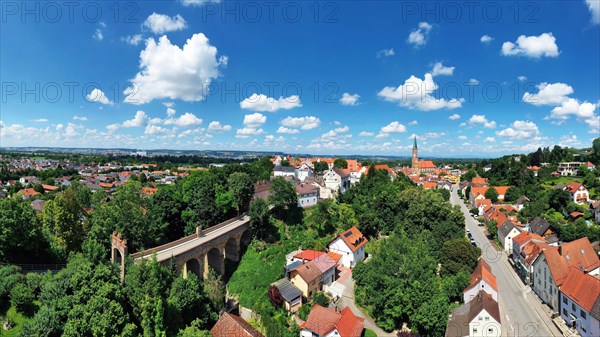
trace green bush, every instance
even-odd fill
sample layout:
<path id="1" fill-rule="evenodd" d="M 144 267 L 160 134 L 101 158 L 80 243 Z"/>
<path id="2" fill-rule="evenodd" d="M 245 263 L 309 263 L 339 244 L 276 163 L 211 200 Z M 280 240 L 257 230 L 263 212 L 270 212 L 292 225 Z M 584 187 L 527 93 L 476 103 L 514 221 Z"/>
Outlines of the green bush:
<path id="1" fill-rule="evenodd" d="M 312 308 L 312 305 L 308 303 L 305 303 L 299 308 L 298 313 L 299 318 L 303 320 L 306 320 Z"/>
<path id="2" fill-rule="evenodd" d="M 15 307 L 19 312 L 24 313 L 29 313 L 33 305 L 33 301 L 35 300 L 35 294 L 32 288 L 27 285 L 28 284 L 20 283 L 14 286 L 10 292 L 10 297 L 11 305 Z"/>

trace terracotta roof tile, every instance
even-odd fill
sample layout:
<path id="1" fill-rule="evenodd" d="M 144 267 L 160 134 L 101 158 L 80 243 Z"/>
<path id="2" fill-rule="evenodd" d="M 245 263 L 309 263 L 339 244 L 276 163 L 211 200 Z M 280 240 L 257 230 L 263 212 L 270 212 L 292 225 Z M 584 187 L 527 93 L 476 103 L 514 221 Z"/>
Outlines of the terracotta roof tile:
<path id="1" fill-rule="evenodd" d="M 563 244 L 560 248 L 560 253 L 566 260 L 567 266 L 574 266 L 578 268 L 583 268 L 584 271 L 588 272 L 597 268 L 600 267 L 600 261 L 591 244 L 587 237 L 583 237 L 583 238 Z"/>
<path id="2" fill-rule="evenodd" d="M 340 237 L 347 245 L 350 249 L 354 252 L 363 246 L 368 242 L 367 238 L 363 236 L 363 234 L 354 226 L 349 229 L 340 235 Z"/>
<path id="3" fill-rule="evenodd" d="M 240 317 L 235 315 L 230 314 L 225 311 L 211 330 L 212 336 L 217 337 L 264 337 L 264 335 L 254 328 L 250 324 Z"/>
<path id="4" fill-rule="evenodd" d="M 568 274 L 560 289 L 561 292 L 572 300 L 589 313 L 591 313 L 595 305 L 600 299 L 600 279 L 585 273 L 579 269 L 573 266 L 568 269 Z M 595 317 L 596 319 L 600 319 L 600 317 Z"/>

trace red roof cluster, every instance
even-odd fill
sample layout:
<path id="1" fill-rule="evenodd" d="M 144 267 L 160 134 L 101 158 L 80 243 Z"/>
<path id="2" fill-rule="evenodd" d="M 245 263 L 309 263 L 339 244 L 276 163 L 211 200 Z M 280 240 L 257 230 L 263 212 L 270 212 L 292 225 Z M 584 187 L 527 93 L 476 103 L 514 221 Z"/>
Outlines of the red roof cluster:
<path id="1" fill-rule="evenodd" d="M 348 306 L 339 312 L 332 308 L 326 308 L 319 305 L 315 304 L 309 314 L 306 321 L 300 325 L 300 329 L 306 329 L 316 333 L 322 336 L 327 334 L 336 329 L 340 337 L 352 337 L 361 336 L 364 328 L 364 318 L 356 317 Z"/>

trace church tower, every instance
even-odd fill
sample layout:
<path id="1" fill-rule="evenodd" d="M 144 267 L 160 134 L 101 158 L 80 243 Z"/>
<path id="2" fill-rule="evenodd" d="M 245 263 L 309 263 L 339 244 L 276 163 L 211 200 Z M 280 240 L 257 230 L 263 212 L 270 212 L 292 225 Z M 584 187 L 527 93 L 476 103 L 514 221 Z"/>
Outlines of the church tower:
<path id="1" fill-rule="evenodd" d="M 419 169 L 418 150 L 416 137 L 415 135 L 414 140 L 412 152 L 412 169 L 413 173 L 418 174 L 419 174 Z"/>

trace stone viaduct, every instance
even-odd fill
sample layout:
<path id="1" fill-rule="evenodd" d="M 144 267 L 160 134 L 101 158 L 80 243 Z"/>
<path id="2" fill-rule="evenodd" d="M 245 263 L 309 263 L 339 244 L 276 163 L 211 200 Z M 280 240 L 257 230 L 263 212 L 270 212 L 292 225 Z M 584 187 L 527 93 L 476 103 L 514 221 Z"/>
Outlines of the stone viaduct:
<path id="1" fill-rule="evenodd" d="M 164 265 L 175 264 L 178 270 L 186 277 L 190 272 L 195 274 L 202 279 L 208 275 L 209 268 L 214 269 L 219 275 L 224 275 L 227 261 L 239 261 L 241 249 L 249 244 L 251 240 L 251 232 L 248 226 L 250 218 L 247 214 L 241 215 L 204 230 L 198 227 L 195 234 L 190 235 L 164 245 L 135 253 L 130 256 L 136 263 L 144 259 L 151 259 L 154 254 L 158 262 Z M 121 238 L 119 233 L 114 232 L 112 236 L 111 261 L 121 264 L 121 278 L 124 279 L 125 273 L 125 257 L 128 256 L 127 241 Z"/>

